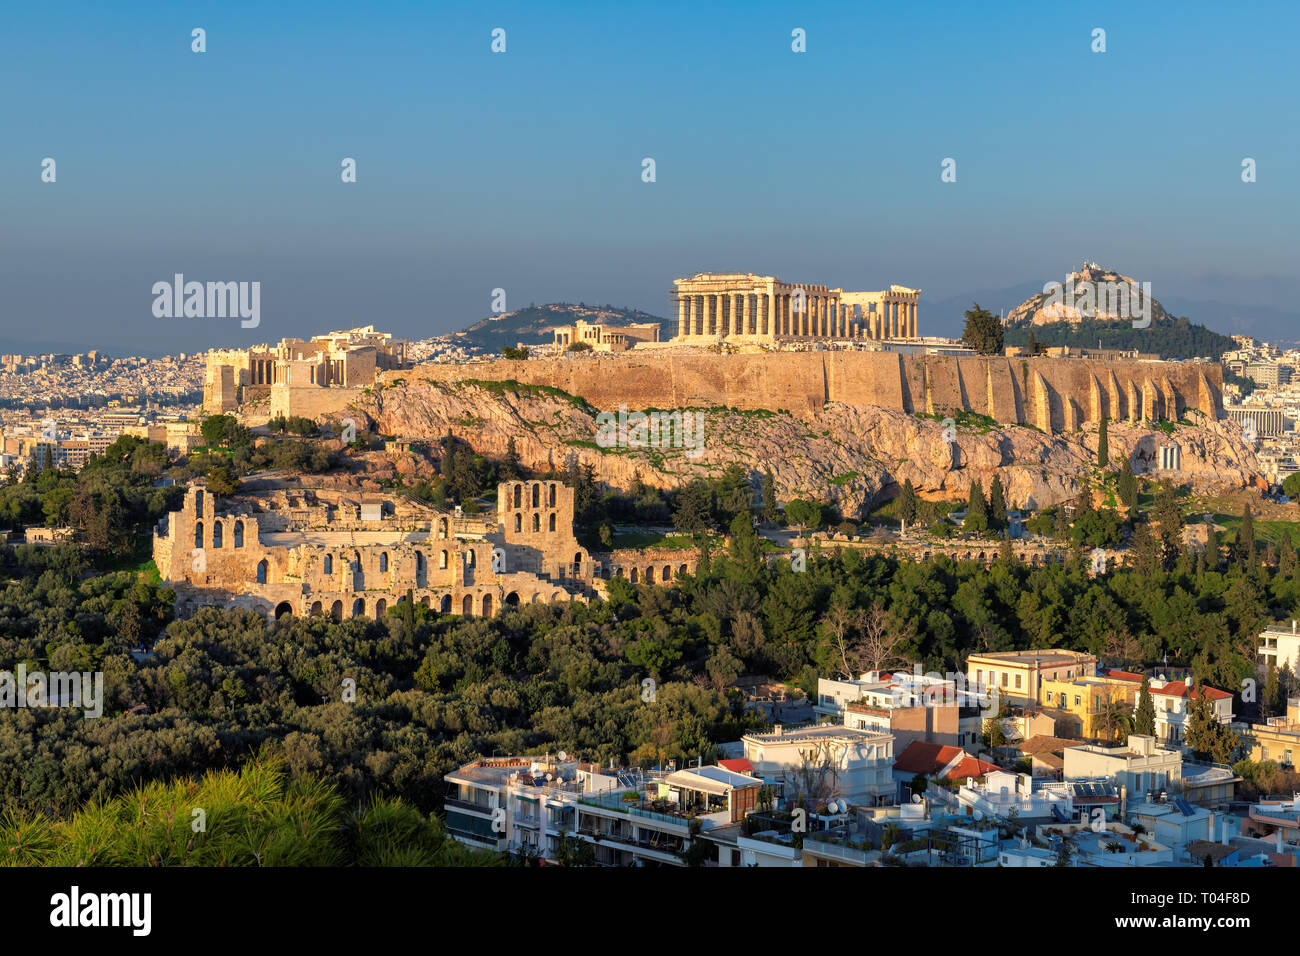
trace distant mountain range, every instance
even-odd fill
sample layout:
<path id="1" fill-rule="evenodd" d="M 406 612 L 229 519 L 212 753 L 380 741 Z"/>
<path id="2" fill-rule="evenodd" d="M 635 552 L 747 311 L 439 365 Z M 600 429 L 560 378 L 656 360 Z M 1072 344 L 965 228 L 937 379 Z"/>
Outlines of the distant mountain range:
<path id="1" fill-rule="evenodd" d="M 451 336 L 452 340 L 465 347 L 485 352 L 499 353 L 503 347 L 519 344 L 551 344 L 554 329 L 575 324 L 579 319 L 594 324 L 622 325 L 656 323 L 661 326 L 661 337 L 665 339 L 676 334 L 675 324 L 671 327 L 668 319 L 633 309 L 609 306 L 588 306 L 584 304 L 553 303 L 539 306 L 531 304 L 523 309 L 488 317 Z"/>

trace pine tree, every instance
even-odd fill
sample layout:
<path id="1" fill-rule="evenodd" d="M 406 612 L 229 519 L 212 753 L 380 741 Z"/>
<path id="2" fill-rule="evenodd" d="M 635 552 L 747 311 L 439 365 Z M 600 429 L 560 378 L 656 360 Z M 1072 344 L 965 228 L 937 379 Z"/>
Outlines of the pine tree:
<path id="1" fill-rule="evenodd" d="M 918 517 L 918 506 L 917 495 L 909 477 L 904 483 L 899 498 L 898 514 L 905 527 L 911 525 Z"/>
<path id="2" fill-rule="evenodd" d="M 1150 692 L 1150 678 L 1144 676 L 1134 717 L 1134 733 L 1138 735 L 1153 736 L 1155 732 L 1155 710 L 1152 696 Z"/>
<path id="3" fill-rule="evenodd" d="M 1204 555 L 1204 564 L 1206 569 L 1210 571 L 1218 571 L 1220 567 L 1220 555 L 1218 533 L 1212 522 L 1207 525 L 1207 540 Z"/>
<path id="4" fill-rule="evenodd" d="M 1007 504 L 1004 489 L 999 475 L 995 473 L 991 484 L 989 498 L 989 524 L 992 529 L 999 530 L 1005 528 L 1007 524 Z"/>
<path id="5" fill-rule="evenodd" d="M 1099 467 L 1104 469 L 1108 467 L 1109 463 L 1108 436 L 1108 421 L 1107 417 L 1103 415 L 1100 422 L 1097 455 L 1097 463 Z"/>

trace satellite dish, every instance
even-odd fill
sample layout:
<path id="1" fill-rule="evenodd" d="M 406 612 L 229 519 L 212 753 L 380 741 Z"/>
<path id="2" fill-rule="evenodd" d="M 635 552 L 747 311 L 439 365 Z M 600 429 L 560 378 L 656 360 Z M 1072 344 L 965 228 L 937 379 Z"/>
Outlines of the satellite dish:
<path id="1" fill-rule="evenodd" d="M 558 753 L 558 757 L 559 761 L 563 762 L 567 761 L 568 757 L 567 752 L 563 750 Z"/>
<path id="2" fill-rule="evenodd" d="M 982 820 L 984 815 L 982 811 L 978 810 L 973 811 L 973 816 L 976 821 Z"/>

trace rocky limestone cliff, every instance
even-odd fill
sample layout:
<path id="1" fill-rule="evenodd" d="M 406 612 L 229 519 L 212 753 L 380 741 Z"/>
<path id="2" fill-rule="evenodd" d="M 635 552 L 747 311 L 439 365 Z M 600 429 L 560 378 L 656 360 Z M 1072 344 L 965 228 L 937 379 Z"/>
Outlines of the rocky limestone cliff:
<path id="1" fill-rule="evenodd" d="M 846 516 L 859 516 L 893 495 L 907 478 L 925 498 L 963 499 L 976 478 L 988 488 L 994 474 L 1000 474 L 1010 503 L 1039 509 L 1076 496 L 1096 457 L 1097 427 L 1051 437 L 1026 426 L 957 427 L 954 441 L 946 441 L 942 422 L 877 407 L 831 403 L 800 418 L 781 412 L 705 409 L 703 453 L 691 458 L 680 449 L 598 448 L 595 410 L 580 399 L 543 387 L 416 381 L 382 389 L 364 399 L 355 410 L 382 434 L 435 441 L 451 430 L 483 454 L 502 457 L 512 436 L 524 466 L 537 471 L 564 467 L 570 455 L 592 465 L 599 478 L 615 488 L 629 489 L 637 472 L 647 484 L 671 489 L 699 475 L 715 475 L 731 462 L 745 465 L 757 481 L 766 467 L 773 469 L 780 501 L 802 498 L 836 501 Z M 1201 492 L 1228 491 L 1248 485 L 1260 471 L 1259 463 L 1230 422 L 1210 422 L 1192 412 L 1197 424 L 1172 426 L 1172 432 L 1121 422 L 1110 423 L 1108 437 L 1112 464 L 1131 454 L 1136 473 L 1154 470 L 1160 445 L 1175 443 L 1182 448 L 1182 470 L 1171 476 Z"/>

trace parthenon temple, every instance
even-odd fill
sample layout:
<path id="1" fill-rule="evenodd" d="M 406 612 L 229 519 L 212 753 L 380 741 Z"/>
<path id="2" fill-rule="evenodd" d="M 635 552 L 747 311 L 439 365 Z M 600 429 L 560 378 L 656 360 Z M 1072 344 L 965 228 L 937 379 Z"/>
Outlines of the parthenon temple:
<path id="1" fill-rule="evenodd" d="M 673 296 L 678 306 L 678 335 L 671 341 L 685 344 L 746 343 L 773 343 L 779 340 L 895 340 L 917 338 L 917 308 L 921 290 L 895 285 L 881 292 L 847 292 L 822 285 L 792 285 L 771 276 L 736 273 L 701 273 L 693 277 L 674 280 Z"/>

